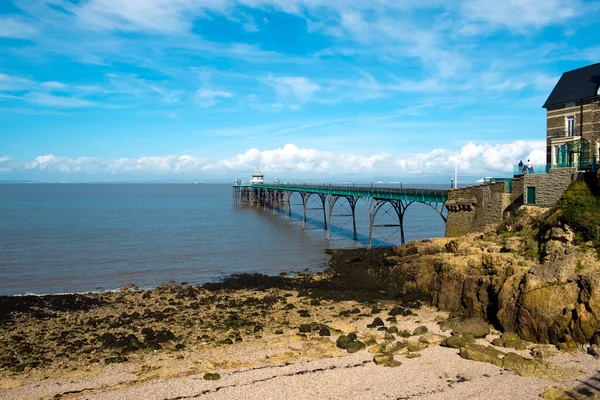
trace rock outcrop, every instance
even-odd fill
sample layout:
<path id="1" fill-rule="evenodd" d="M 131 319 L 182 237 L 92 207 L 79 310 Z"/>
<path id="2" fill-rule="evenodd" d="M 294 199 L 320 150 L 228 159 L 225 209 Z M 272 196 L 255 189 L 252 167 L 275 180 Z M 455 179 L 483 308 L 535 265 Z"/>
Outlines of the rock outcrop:
<path id="1" fill-rule="evenodd" d="M 426 299 L 441 310 L 459 312 L 468 318 L 483 318 L 504 332 L 514 332 L 526 341 L 555 344 L 575 342 L 588 343 L 600 328 L 600 262 L 593 248 L 574 244 L 574 234 L 567 228 L 552 228 L 539 244 L 530 232 L 519 234 L 508 232 L 466 235 L 462 237 L 424 240 L 395 248 L 337 251 L 333 254 L 330 266 L 334 274 L 332 281 L 350 288 L 376 291 L 409 301 L 417 298 Z"/>

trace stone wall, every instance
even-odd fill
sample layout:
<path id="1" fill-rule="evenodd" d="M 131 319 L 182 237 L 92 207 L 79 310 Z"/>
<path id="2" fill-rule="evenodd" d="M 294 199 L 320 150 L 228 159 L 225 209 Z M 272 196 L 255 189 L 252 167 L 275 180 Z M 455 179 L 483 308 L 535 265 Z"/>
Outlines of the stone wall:
<path id="1" fill-rule="evenodd" d="M 477 186 L 454 189 L 449 191 L 446 207 L 448 211 L 445 236 L 448 237 L 460 236 L 471 232 L 483 232 L 494 228 L 496 224 L 502 221 L 505 210 L 509 207 L 513 200 L 510 194 L 505 193 L 505 182 L 496 182 Z"/>
<path id="2" fill-rule="evenodd" d="M 573 181 L 577 179 L 578 174 L 574 168 L 566 168 L 562 169 L 552 168 L 548 174 L 532 174 L 523 176 L 523 203 L 528 204 L 527 193 L 527 187 L 535 187 L 536 205 L 542 207 L 551 207 L 557 202 L 568 185 Z"/>

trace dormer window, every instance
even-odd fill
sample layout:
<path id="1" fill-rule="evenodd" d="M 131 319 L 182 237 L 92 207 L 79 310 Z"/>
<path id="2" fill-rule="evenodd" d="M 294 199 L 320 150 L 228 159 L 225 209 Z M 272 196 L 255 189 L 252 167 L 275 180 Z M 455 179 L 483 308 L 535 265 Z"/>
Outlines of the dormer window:
<path id="1" fill-rule="evenodd" d="M 571 137 L 574 136 L 574 116 L 568 116 L 567 119 L 567 136 Z"/>
<path id="2" fill-rule="evenodd" d="M 568 102 L 565 107 L 568 108 L 576 107 L 574 106 L 576 105 L 575 102 Z"/>

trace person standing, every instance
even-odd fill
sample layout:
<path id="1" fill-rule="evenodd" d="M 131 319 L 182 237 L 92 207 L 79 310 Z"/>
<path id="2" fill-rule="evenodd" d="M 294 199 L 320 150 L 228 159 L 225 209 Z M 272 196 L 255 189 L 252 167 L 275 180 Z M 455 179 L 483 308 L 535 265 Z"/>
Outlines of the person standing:
<path id="1" fill-rule="evenodd" d="M 518 170 L 520 175 L 523 175 L 525 171 L 524 170 L 524 165 L 521 159 L 518 164 Z"/>
<path id="2" fill-rule="evenodd" d="M 530 159 L 528 159 L 527 162 L 527 169 L 529 173 L 532 173 L 533 171 L 533 166 L 530 161 Z"/>

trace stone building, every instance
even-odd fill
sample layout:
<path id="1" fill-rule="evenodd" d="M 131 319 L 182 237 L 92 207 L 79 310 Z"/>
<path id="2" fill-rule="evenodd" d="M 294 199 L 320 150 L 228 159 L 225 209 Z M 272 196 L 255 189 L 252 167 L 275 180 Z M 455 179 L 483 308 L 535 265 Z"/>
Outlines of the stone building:
<path id="1" fill-rule="evenodd" d="M 492 229 L 511 211 L 524 204 L 550 208 L 557 202 L 568 185 L 588 171 L 597 169 L 600 158 L 600 63 L 563 73 L 543 106 L 547 111 L 547 127 L 546 136 L 547 152 L 545 168 L 538 168 L 523 173 L 521 168 L 513 178 L 502 178 L 492 179 L 484 185 L 449 190 L 447 205 L 448 215 L 446 221 L 446 236 L 456 236 L 471 232 L 486 231 Z"/>
<path id="2" fill-rule="evenodd" d="M 547 111 L 547 130 L 546 134 L 547 150 L 546 162 L 549 169 L 571 167 L 581 170 L 597 169 L 598 160 L 600 160 L 600 63 L 588 66 L 563 73 L 561 77 L 543 106 Z"/>

